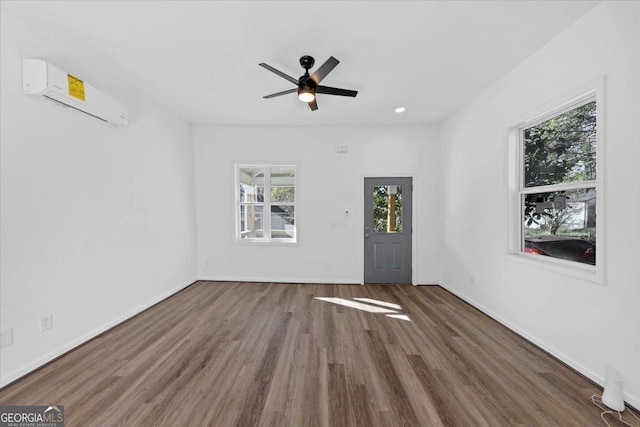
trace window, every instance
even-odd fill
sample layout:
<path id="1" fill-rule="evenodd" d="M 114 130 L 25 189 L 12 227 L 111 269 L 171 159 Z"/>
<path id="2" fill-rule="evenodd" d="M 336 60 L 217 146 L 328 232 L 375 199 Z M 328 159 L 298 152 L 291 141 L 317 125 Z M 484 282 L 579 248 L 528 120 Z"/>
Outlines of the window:
<path id="1" fill-rule="evenodd" d="M 403 219 L 402 210 L 402 185 L 390 185 L 388 186 L 374 186 L 373 191 L 373 220 L 372 229 L 374 233 L 384 232 L 385 233 L 393 233 L 402 232 Z"/>
<path id="2" fill-rule="evenodd" d="M 511 253 L 566 270 L 572 268 L 592 273 L 602 278 L 600 264 L 603 258 L 597 254 L 601 249 L 601 234 L 598 230 L 602 212 L 601 165 L 601 110 L 599 90 L 591 89 L 585 93 L 511 129 L 510 143 L 515 145 L 515 166 L 510 169 L 516 175 L 512 185 L 513 221 Z"/>
<path id="3" fill-rule="evenodd" d="M 296 172 L 295 166 L 287 165 L 250 165 L 250 166 L 236 166 L 237 230 L 236 237 L 238 241 L 271 242 L 287 242 L 291 243 L 296 241 L 295 213 L 295 200 L 296 188 L 295 184 Z"/>

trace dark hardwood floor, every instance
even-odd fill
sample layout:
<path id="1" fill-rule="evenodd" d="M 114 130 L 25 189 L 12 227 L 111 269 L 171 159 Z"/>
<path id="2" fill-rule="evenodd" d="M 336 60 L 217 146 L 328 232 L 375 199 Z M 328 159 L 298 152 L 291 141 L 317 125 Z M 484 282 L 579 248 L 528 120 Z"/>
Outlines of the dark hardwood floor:
<path id="1" fill-rule="evenodd" d="M 416 287 L 405 285 L 330 285 L 209 282 L 201 281 L 0 391 L 0 405 L 55 404 L 64 405 L 67 426 L 474 426 L 601 426 L 600 411 L 591 404 L 590 395 L 602 391 L 536 347 L 439 287 Z M 384 313 L 374 313 L 321 300 L 315 297 L 335 297 L 354 302 L 354 298 L 368 298 L 402 306 L 394 310 L 407 315 L 410 320 L 389 317 Z M 626 413 L 625 419 L 635 425 L 640 425 Z M 611 425 L 623 425 L 610 419 Z"/>

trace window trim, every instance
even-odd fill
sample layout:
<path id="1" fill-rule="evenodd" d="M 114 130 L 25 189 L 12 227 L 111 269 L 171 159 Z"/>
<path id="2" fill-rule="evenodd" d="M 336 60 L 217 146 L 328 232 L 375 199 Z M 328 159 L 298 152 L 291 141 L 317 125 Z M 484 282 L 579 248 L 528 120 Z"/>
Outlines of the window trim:
<path id="1" fill-rule="evenodd" d="M 235 243 L 243 245 L 269 245 L 273 246 L 282 245 L 288 246 L 298 244 L 298 210 L 296 209 L 298 198 L 298 167 L 297 163 L 278 162 L 266 163 L 253 162 L 251 163 L 236 163 L 234 166 L 234 179 L 235 221 L 234 239 Z M 288 168 L 294 170 L 294 202 L 278 203 L 279 204 L 294 206 L 294 237 L 285 239 L 281 238 L 271 238 L 271 217 L 270 213 L 272 204 L 271 199 L 271 169 L 275 168 Z M 240 229 L 241 223 L 240 212 L 241 214 L 241 206 L 248 206 L 253 204 L 240 202 L 240 170 L 244 168 L 258 168 L 263 169 L 265 173 L 264 181 L 265 192 L 263 201 L 258 203 L 253 203 L 254 206 L 263 206 L 263 223 L 264 237 L 260 238 L 242 238 Z"/>
<path id="2" fill-rule="evenodd" d="M 601 76 L 594 81 L 575 90 L 570 93 L 531 112 L 521 119 L 512 121 L 515 123 L 507 128 L 507 136 L 508 175 L 507 184 L 508 193 L 507 248 L 507 259 L 534 267 L 552 271 L 595 283 L 604 284 L 606 262 L 605 195 L 604 176 L 605 152 L 604 137 L 606 132 L 605 127 L 604 103 L 605 77 Z M 524 227 L 522 220 L 522 194 L 577 189 L 579 188 L 596 188 L 596 222 L 597 245 L 595 266 L 572 261 L 526 253 L 522 250 Z M 524 187 L 524 145 L 522 140 L 523 130 L 577 107 L 596 100 L 596 180 L 548 185 L 536 187 Z"/>

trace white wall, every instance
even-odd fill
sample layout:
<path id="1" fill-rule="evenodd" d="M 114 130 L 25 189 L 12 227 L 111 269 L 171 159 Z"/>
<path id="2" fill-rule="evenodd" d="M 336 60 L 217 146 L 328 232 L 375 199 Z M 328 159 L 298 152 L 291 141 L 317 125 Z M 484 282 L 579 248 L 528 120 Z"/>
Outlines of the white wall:
<path id="1" fill-rule="evenodd" d="M 193 130 L 197 225 L 198 231 L 198 277 L 210 279 L 302 282 L 361 283 L 363 270 L 362 193 L 363 176 L 414 175 L 414 238 L 417 243 L 415 247 L 414 280 L 418 283 L 436 283 L 440 276 L 437 190 L 438 186 L 436 133 L 434 129 L 425 127 L 403 128 L 398 127 L 362 128 L 341 127 L 331 128 L 306 128 L 195 126 Z M 296 219 L 299 240 L 296 246 L 250 246 L 234 243 L 234 163 L 283 162 L 298 163 Z M 348 145 L 348 154 L 336 154 L 337 145 Z M 335 228 L 334 224 L 346 221 L 347 229 Z M 345 221 L 344 212 L 349 210 L 349 219 Z"/>
<path id="2" fill-rule="evenodd" d="M 89 57 L 74 53 L 81 40 L 68 43 L 51 34 L 41 34 L 27 23 L 3 10 L 1 33 L 1 288 L 1 330 L 13 329 L 14 343 L 1 351 L 1 385 L 5 384 L 195 280 L 195 226 L 190 125 L 138 97 L 134 90 L 101 70 L 99 55 Z M 131 113 L 129 126 L 115 129 L 51 104 L 24 96 L 21 91 L 21 60 L 24 56 L 42 58 L 82 77 L 88 82 L 128 104 Z M 39 330 L 39 318 L 53 313 L 53 329 L 41 334 Z"/>
<path id="3" fill-rule="evenodd" d="M 444 250 L 443 285 L 485 310 L 601 384 L 608 366 L 618 371 L 623 375 L 627 401 L 640 408 L 640 191 L 640 169 L 637 164 L 640 157 L 640 2 L 603 2 L 466 107 L 444 123 L 440 131 L 443 175 L 443 231 Z M 529 112 L 601 76 L 606 74 L 605 133 L 605 151 L 606 221 L 598 220 L 598 239 L 606 238 L 606 284 L 597 284 L 515 262 L 507 258 L 507 178 L 506 129 Z"/>

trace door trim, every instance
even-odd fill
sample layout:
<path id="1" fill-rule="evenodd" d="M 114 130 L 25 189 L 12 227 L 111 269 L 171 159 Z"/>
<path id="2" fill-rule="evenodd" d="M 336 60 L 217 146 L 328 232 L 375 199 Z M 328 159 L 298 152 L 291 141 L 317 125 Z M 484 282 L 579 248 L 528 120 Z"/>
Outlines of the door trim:
<path id="1" fill-rule="evenodd" d="M 362 230 L 364 230 L 364 184 L 365 178 L 412 178 L 413 189 L 412 190 L 412 215 L 413 219 L 412 230 L 412 249 L 411 264 L 412 262 L 411 283 L 413 286 L 417 286 L 417 254 L 416 233 L 419 227 L 416 211 L 419 197 L 417 197 L 416 189 L 418 188 L 417 183 L 417 175 L 411 171 L 407 173 L 365 173 L 360 175 L 360 188 L 358 224 L 359 251 L 360 284 L 365 285 L 364 260 L 364 245 L 362 241 Z"/>

